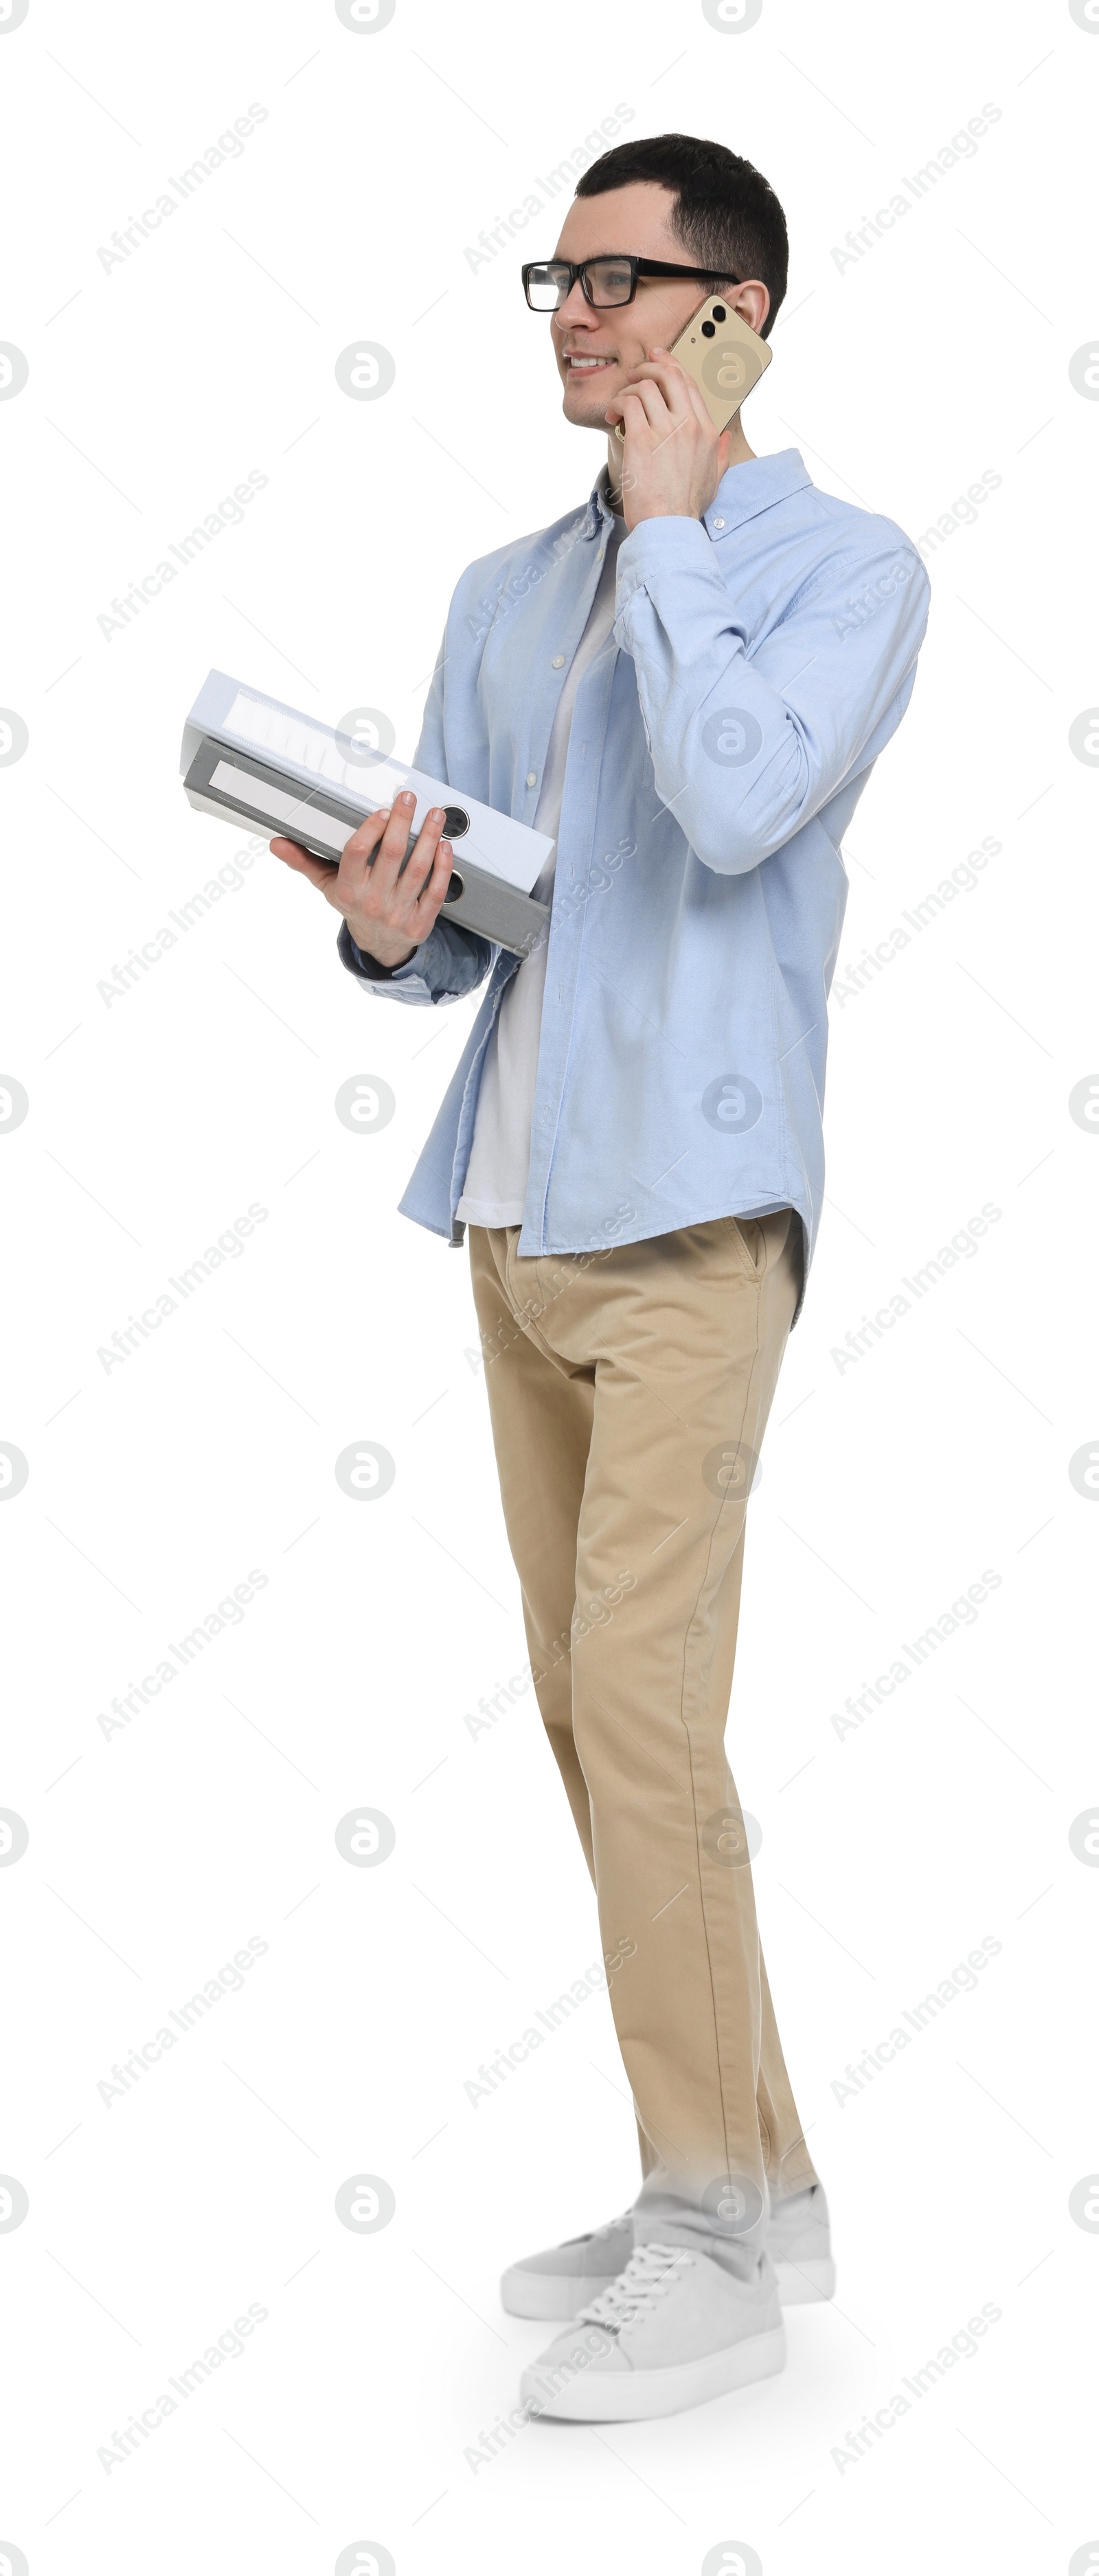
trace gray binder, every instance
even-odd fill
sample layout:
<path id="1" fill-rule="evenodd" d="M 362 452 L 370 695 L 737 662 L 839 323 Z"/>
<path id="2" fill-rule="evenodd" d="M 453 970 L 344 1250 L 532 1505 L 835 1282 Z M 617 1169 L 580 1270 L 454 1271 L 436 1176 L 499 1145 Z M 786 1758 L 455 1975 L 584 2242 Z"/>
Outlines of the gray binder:
<path id="1" fill-rule="evenodd" d="M 336 867 L 347 840 L 365 818 L 326 783 L 306 787 L 289 773 L 210 736 L 203 736 L 182 781 L 189 801 L 196 810 L 250 821 L 268 832 L 294 840 L 314 856 Z M 549 918 L 549 907 L 497 876 L 461 859 L 460 844 L 471 820 L 457 797 L 446 805 L 445 836 L 454 844 L 455 862 L 440 915 L 522 957 L 530 953 Z M 419 835 L 412 836 L 404 865 Z"/>

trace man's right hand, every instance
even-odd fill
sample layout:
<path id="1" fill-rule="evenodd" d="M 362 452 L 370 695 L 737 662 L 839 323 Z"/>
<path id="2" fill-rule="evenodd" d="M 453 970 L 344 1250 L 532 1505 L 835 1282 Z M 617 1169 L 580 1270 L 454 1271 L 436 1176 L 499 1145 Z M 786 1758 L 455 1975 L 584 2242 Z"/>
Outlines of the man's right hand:
<path id="1" fill-rule="evenodd" d="M 269 844 L 273 853 L 294 871 L 307 877 L 346 921 L 354 945 L 389 970 L 400 966 L 430 933 L 446 894 L 453 865 L 451 843 L 439 838 L 446 809 L 433 807 L 423 821 L 411 859 L 400 874 L 416 801 L 411 791 L 404 791 L 391 808 L 383 807 L 364 821 L 345 846 L 337 871 L 291 841 L 279 837 Z"/>

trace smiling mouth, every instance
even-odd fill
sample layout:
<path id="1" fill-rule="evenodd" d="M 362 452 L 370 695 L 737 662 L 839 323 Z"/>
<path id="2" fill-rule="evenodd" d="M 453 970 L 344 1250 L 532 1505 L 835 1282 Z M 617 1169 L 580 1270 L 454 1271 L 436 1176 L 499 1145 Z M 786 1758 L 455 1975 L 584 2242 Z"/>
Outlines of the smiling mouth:
<path id="1" fill-rule="evenodd" d="M 612 353 L 589 356 L 578 353 L 567 353 L 566 360 L 569 376 L 575 378 L 591 375 L 615 363 Z"/>

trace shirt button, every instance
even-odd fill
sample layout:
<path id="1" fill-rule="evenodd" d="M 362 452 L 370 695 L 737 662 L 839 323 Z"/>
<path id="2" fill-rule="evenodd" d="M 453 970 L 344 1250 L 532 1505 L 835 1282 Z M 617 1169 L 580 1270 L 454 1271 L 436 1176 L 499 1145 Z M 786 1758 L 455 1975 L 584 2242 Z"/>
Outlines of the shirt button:
<path id="1" fill-rule="evenodd" d="M 553 657 L 552 666 L 555 670 L 563 667 L 565 658 L 561 653 Z"/>
<path id="2" fill-rule="evenodd" d="M 528 787 L 533 787 L 537 782 L 537 773 L 533 770 L 527 773 L 526 784 Z"/>
<path id="3" fill-rule="evenodd" d="M 713 520 L 712 524 L 715 529 L 720 530 L 724 528 L 725 522 L 723 517 L 717 517 Z"/>

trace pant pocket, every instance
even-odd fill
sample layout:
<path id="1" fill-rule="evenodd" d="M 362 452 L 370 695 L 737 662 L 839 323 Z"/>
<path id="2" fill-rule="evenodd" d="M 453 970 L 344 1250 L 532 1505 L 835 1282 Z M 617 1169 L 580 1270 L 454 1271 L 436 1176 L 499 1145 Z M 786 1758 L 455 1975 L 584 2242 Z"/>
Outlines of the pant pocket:
<path id="1" fill-rule="evenodd" d="M 762 1277 L 767 1265 L 768 1241 L 764 1225 L 760 1220 L 748 1218 L 738 1219 L 730 1216 L 723 1220 L 736 1247 L 746 1271 L 755 1281 Z"/>

